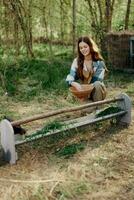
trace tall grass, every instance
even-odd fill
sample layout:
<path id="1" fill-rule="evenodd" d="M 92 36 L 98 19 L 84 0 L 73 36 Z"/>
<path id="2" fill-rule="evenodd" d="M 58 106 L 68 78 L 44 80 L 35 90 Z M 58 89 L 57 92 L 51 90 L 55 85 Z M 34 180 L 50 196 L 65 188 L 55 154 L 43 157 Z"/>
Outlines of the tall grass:
<path id="1" fill-rule="evenodd" d="M 55 47 L 54 46 L 55 51 L 55 55 L 53 57 L 51 56 L 47 46 L 46 47 L 39 45 L 35 47 L 35 51 L 36 59 L 28 60 L 28 59 L 24 57 L 20 59 L 17 60 L 13 59 L 12 53 L 12 51 L 8 58 L 8 56 L 4 56 L 1 50 L 0 61 L 0 82 L 2 90 L 10 96 L 14 96 L 17 98 L 25 100 L 29 100 L 40 93 L 45 92 L 45 93 L 49 93 L 50 91 L 57 94 L 57 95 L 67 91 L 67 86 L 65 80 L 67 74 L 69 70 L 70 64 L 71 58 L 70 60 L 71 54 L 70 49 L 59 46 Z M 46 50 L 46 55 L 45 53 Z M 22 54 L 23 56 L 23 51 Z M 44 59 L 43 57 L 44 54 Z"/>

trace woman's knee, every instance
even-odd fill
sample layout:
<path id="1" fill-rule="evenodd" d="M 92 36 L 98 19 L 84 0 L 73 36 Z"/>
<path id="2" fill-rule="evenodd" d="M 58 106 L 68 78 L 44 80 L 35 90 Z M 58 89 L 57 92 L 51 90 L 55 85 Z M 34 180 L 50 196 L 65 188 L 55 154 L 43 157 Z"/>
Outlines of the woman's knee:
<path id="1" fill-rule="evenodd" d="M 100 81 L 96 81 L 94 84 L 94 90 L 92 94 L 92 98 L 94 102 L 95 101 L 104 100 L 106 96 L 106 89 L 105 85 L 101 82 Z"/>
<path id="2" fill-rule="evenodd" d="M 93 83 L 94 85 L 95 90 L 96 89 L 101 87 L 102 85 L 103 84 L 99 81 L 97 81 Z"/>

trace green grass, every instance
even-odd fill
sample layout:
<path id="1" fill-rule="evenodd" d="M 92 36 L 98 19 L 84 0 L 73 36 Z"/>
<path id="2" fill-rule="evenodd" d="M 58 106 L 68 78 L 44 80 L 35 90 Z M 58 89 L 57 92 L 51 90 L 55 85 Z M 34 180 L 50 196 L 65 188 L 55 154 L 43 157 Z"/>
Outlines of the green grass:
<path id="1" fill-rule="evenodd" d="M 52 131 L 63 129 L 62 128 L 64 125 L 65 124 L 57 121 L 52 121 L 54 122 L 50 122 L 44 126 L 41 130 L 37 131 L 37 132 L 30 135 L 26 135 L 25 139 L 28 141 L 30 141 L 39 137 L 43 137 L 45 135 L 49 132 L 53 132 Z"/>
<path id="2" fill-rule="evenodd" d="M 44 44 L 34 44 L 33 48 L 35 55 L 35 59 L 27 60 L 26 55 L 25 48 L 21 47 L 21 56 L 17 58 L 14 57 L 14 49 L 9 49 L 6 53 L 0 48 L 0 86 L 1 91 L 3 91 L 2 95 L 6 92 L 10 97 L 14 97 L 20 101 L 29 101 L 35 99 L 33 98 L 42 95 L 47 96 L 51 93 L 58 95 L 67 95 L 68 87 L 65 81 L 66 76 L 69 72 L 72 60 L 73 60 L 71 47 L 59 45 L 53 45 L 52 47 L 53 51 L 53 55 L 51 55 L 50 49 L 48 45 Z M 120 88 L 126 87 L 130 83 L 134 83 L 134 75 L 129 73 L 122 72 L 118 70 L 110 70 L 109 68 L 109 73 L 106 78 L 105 82 L 107 86 L 118 87 L 122 87 Z M 132 94 L 133 89 L 127 91 Z"/>
<path id="3" fill-rule="evenodd" d="M 74 143 L 66 146 L 55 152 L 56 154 L 57 155 L 61 157 L 62 155 L 64 158 L 68 158 L 72 156 L 78 152 L 82 150 L 86 147 L 86 141 L 81 141 L 78 143 Z"/>
<path id="4" fill-rule="evenodd" d="M 111 106 L 109 107 L 108 107 L 96 114 L 96 117 L 101 117 L 112 114 L 122 111 L 122 109 L 116 106 Z"/>
<path id="5" fill-rule="evenodd" d="M 116 70 L 114 69 L 113 71 L 112 67 L 110 70 L 109 68 L 109 72 L 106 78 L 105 82 L 109 84 L 109 86 L 111 82 L 111 85 L 115 87 L 119 87 L 123 88 L 127 86 L 128 84 L 133 83 L 134 83 L 134 73 L 127 72 L 120 70 Z"/>
<path id="6" fill-rule="evenodd" d="M 5 60 L 7 61 L 1 59 L 0 66 L 0 84 L 3 91 L 3 94 L 6 93 L 10 96 L 14 96 L 19 100 L 28 101 L 34 98 L 34 96 L 38 96 L 39 94 L 47 91 L 52 92 L 52 91 L 58 95 L 62 94 L 67 91 L 67 85 L 65 81 L 66 76 L 69 71 L 70 65 L 70 61 L 68 57 L 63 54 L 61 57 L 59 56 L 52 59 L 48 58 L 44 58 L 44 60 L 40 58 L 38 58 L 30 60 L 25 59 L 17 60 L 17 62 L 13 62 L 12 60 Z"/>

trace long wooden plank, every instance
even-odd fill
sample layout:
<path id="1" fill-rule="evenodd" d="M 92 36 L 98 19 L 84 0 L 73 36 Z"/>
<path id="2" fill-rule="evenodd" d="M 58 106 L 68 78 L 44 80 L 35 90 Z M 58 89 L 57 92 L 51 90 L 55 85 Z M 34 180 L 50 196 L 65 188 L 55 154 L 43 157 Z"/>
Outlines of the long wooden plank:
<path id="1" fill-rule="evenodd" d="M 114 99 L 109 99 L 96 102 L 86 104 L 70 108 L 61 109 L 47 113 L 42 114 L 31 117 L 24 119 L 19 120 L 11 122 L 11 124 L 12 126 L 24 124 L 37 120 L 50 117 L 53 116 L 61 114 L 75 111 L 85 109 L 83 108 L 94 107 L 100 105 L 107 104 L 113 102 L 121 101 L 125 99 L 121 98 L 112 98 Z"/>

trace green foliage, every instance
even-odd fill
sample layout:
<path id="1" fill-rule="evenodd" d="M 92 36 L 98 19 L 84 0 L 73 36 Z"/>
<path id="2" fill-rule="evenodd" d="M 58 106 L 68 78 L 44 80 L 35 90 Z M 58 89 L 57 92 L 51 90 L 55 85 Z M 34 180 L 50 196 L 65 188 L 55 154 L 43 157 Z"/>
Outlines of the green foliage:
<path id="1" fill-rule="evenodd" d="M 116 106 L 111 106 L 103 110 L 96 114 L 96 117 L 102 117 L 107 115 L 116 113 L 122 111 L 122 109 Z"/>
<path id="2" fill-rule="evenodd" d="M 105 82 L 108 86 L 117 87 L 125 88 L 129 83 L 133 83 L 134 81 L 134 76 L 131 72 L 131 76 L 129 72 L 128 73 L 122 70 L 112 69 L 112 65 L 109 69 L 108 77 L 107 75 L 105 81 Z"/>
<path id="3" fill-rule="evenodd" d="M 40 59 L 42 58 L 28 60 L 24 58 L 15 62 L 13 59 L 9 59 L 9 62 L 7 57 L 3 58 L 1 56 L 0 67 L 0 82 L 4 92 L 8 92 L 6 93 L 11 96 L 15 95 L 17 99 L 22 100 L 30 100 L 35 96 L 39 95 L 40 93 L 45 91 L 45 93 L 52 92 L 52 91 L 58 95 L 62 94 L 67 91 L 67 85 L 65 81 L 65 79 L 70 67 L 70 55 L 69 50 L 64 49 L 64 47 L 62 50 L 61 46 L 56 46 L 55 49 L 57 48 L 56 54 L 54 58 L 49 58 L 49 56 L 46 60 Z M 44 53 L 43 48 L 43 46 L 39 45 L 39 47 L 38 51 Z"/>
<path id="4" fill-rule="evenodd" d="M 26 75 L 29 79 L 29 82 L 27 88 L 25 89 L 26 93 L 30 94 L 30 96 L 35 94 L 36 95 L 40 90 L 43 91 L 43 90 L 46 91 L 50 92 L 52 91 L 58 94 L 64 93 L 62 92 L 67 89 L 67 86 L 65 82 L 65 78 L 67 74 L 68 68 L 67 69 L 65 62 L 63 65 L 60 61 L 54 60 L 56 61 L 48 61 L 36 60 L 32 60 L 25 63 L 21 63 L 20 69 L 23 70 L 19 73 L 22 73 L 23 79 Z M 34 87 L 34 92 L 33 90 Z"/>
<path id="5" fill-rule="evenodd" d="M 86 141 L 80 141 L 79 143 L 75 143 L 68 145 L 57 151 L 56 150 L 56 155 L 60 156 L 61 157 L 62 156 L 66 158 L 68 158 L 72 156 L 78 152 L 84 149 L 86 145 Z"/>
<path id="6" fill-rule="evenodd" d="M 62 128 L 64 124 L 65 123 L 57 122 L 59 121 L 55 121 L 51 122 L 47 124 L 46 123 L 46 127 L 45 125 L 44 128 L 40 130 L 35 133 L 33 133 L 32 135 L 28 135 L 24 138 L 28 141 L 30 141 L 39 138 L 37 137 L 42 137 L 48 133 L 48 132 L 52 132 L 53 131 L 62 129 Z"/>
<path id="7" fill-rule="evenodd" d="M 4 92 L 8 92 L 9 95 L 14 95 L 16 91 L 16 87 L 18 83 L 19 79 L 18 71 L 17 70 L 17 66 L 13 65 L 11 62 L 10 66 L 8 62 L 1 62 L 0 65 L 0 76 L 1 80 L 0 78 L 1 85 L 4 91 Z"/>
<path id="8" fill-rule="evenodd" d="M 0 120 L 2 120 L 6 117 L 4 116 L 11 116 L 9 117 L 14 118 L 15 117 L 13 111 L 9 111 L 8 106 L 3 103 L 1 103 L 0 112 Z"/>
<path id="9" fill-rule="evenodd" d="M 69 72 L 72 59 L 71 51 L 70 47 L 66 47 L 61 45 L 53 45 L 54 54 L 51 58 L 48 45 L 40 44 L 35 46 L 36 54 L 38 58 L 29 60 L 25 58 L 22 51 L 23 59 L 14 59 L 12 51 L 10 51 L 8 56 L 4 53 L 2 48 L 0 48 L 0 79 L 1 91 L 9 96 L 15 96 L 15 99 L 22 101 L 30 101 L 35 97 L 48 96 L 52 96 L 49 94 L 58 95 L 67 95 L 68 87 L 65 81 L 66 76 Z M 133 82 L 133 76 L 131 76 L 127 73 L 121 72 L 117 70 L 113 70 L 109 69 L 109 73 L 105 81 L 106 85 L 117 86 L 121 87 L 126 86 L 129 82 Z M 45 59 L 38 54 L 41 52 Z"/>

